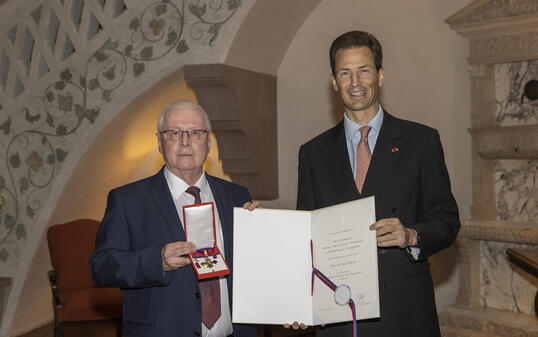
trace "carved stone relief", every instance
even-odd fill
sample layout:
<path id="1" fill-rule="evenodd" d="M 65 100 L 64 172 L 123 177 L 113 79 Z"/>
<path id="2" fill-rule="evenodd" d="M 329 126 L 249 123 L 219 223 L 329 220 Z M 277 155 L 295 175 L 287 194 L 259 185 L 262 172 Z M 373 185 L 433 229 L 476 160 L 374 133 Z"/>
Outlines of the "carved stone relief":
<path id="1" fill-rule="evenodd" d="M 473 10 L 469 13 L 462 13 L 462 15 L 454 19 L 453 22 L 455 24 L 476 23 L 484 21 L 489 21 L 513 16 L 534 14 L 532 13 L 538 13 L 538 2 L 534 0 L 494 0 L 492 1 L 476 1 L 471 5 Z"/>
<path id="2" fill-rule="evenodd" d="M 536 76 L 538 53 L 538 0 L 477 0 L 446 20 L 452 28 L 469 39 L 470 47 L 469 65 L 472 84 L 472 110 L 471 114 L 473 143 L 473 194 L 472 219 L 464 221 L 457 240 L 460 268 L 460 287 L 456 304 L 467 311 L 453 310 L 456 314 L 472 317 L 477 313 L 482 313 L 475 325 L 461 328 L 484 333 L 493 324 L 499 324 L 506 335 L 517 335 L 538 329 L 534 315 L 534 295 L 538 287 L 538 281 L 532 276 L 509 263 L 505 256 L 506 248 L 536 248 L 538 244 L 538 189 L 536 184 L 538 175 L 538 108 L 537 101 L 522 100 L 522 92 L 525 84 Z M 506 322 L 499 322 L 497 315 L 508 318 Z M 446 321 L 460 321 L 449 315 Z"/>

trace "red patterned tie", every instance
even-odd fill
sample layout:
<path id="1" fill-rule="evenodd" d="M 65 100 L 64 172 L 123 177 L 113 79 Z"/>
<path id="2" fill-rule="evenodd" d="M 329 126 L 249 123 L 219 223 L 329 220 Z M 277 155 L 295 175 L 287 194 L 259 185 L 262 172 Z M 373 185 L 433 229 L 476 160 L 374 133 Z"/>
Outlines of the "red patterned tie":
<path id="1" fill-rule="evenodd" d="M 370 162 L 371 158 L 371 154 L 370 149 L 368 143 L 368 135 L 371 129 L 371 126 L 365 126 L 358 129 L 361 133 L 361 139 L 357 147 L 356 164 L 356 176 L 355 183 L 356 181 L 357 190 L 361 193 Z"/>
<path id="2" fill-rule="evenodd" d="M 202 323 L 209 329 L 211 329 L 221 315 L 220 289 L 219 280 L 218 278 L 213 278 L 211 279 L 199 280 L 199 285 L 202 301 Z M 195 200 L 195 204 L 201 203 L 200 190 L 197 186 L 190 186 L 185 192 L 194 196 Z"/>

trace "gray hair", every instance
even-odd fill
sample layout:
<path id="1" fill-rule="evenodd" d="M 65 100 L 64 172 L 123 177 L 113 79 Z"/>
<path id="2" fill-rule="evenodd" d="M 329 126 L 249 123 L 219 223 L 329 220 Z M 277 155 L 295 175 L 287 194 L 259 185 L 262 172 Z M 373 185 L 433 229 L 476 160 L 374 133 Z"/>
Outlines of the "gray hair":
<path id="1" fill-rule="evenodd" d="M 199 111 L 203 116 L 208 132 L 211 133 L 212 129 L 210 119 L 206 111 L 199 105 L 189 100 L 178 100 L 169 104 L 163 109 L 158 118 L 157 125 L 157 131 L 159 132 L 163 131 L 162 128 L 165 118 L 168 112 L 172 110 L 177 108 L 182 109 L 191 109 Z"/>

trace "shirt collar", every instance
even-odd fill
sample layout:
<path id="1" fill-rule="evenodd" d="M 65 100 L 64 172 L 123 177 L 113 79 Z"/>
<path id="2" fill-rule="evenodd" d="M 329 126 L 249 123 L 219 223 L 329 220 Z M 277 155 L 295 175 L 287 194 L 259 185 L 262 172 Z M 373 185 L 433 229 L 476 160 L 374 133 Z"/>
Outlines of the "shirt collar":
<path id="1" fill-rule="evenodd" d="M 190 185 L 180 178 L 175 175 L 165 166 L 164 170 L 164 174 L 169 186 L 173 199 L 174 200 L 181 196 Z M 207 178 L 204 170 L 198 181 L 193 185 L 199 187 L 202 192 L 201 193 L 205 192 L 209 188 Z"/>
<path id="2" fill-rule="evenodd" d="M 345 130 L 346 138 L 351 141 L 362 126 L 356 123 L 349 118 L 345 112 L 344 115 L 344 126 Z M 380 104 L 379 106 L 378 112 L 372 119 L 368 124 L 378 135 L 382 124 L 384 112 Z"/>

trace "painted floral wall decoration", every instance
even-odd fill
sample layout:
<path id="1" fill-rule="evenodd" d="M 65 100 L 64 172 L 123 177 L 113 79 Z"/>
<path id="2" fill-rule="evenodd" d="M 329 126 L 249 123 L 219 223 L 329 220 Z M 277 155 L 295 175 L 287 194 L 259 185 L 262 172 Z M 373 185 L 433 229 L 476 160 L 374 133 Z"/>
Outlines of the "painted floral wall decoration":
<path id="1" fill-rule="evenodd" d="M 0 263 L 4 263 L 11 258 L 19 255 L 27 237 L 29 228 L 45 203 L 53 182 L 65 161 L 70 155 L 70 145 L 76 141 L 83 128 L 91 127 L 99 117 L 105 105 L 113 100 L 127 80 L 131 81 L 143 76 L 154 63 L 172 53 L 180 57 L 188 52 L 194 43 L 210 49 L 219 37 L 220 30 L 233 16 L 241 5 L 241 0 L 186 0 L 180 1 L 164 0 L 149 4 L 143 11 L 131 19 L 128 26 L 121 28 L 129 31 L 129 39 L 109 38 L 88 58 L 75 67 L 61 70 L 56 80 L 48 84 L 40 96 L 31 99 L 22 106 L 23 124 L 17 122 L 0 107 L 0 134 L 10 139 L 2 148 L 4 152 L 0 156 L 3 165 L 0 172 Z"/>

